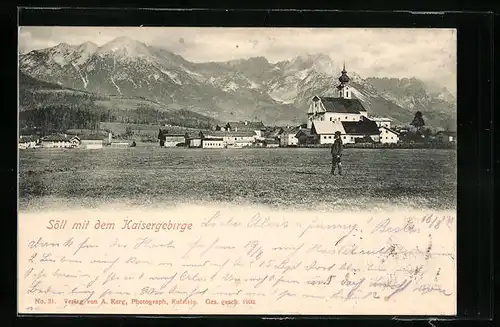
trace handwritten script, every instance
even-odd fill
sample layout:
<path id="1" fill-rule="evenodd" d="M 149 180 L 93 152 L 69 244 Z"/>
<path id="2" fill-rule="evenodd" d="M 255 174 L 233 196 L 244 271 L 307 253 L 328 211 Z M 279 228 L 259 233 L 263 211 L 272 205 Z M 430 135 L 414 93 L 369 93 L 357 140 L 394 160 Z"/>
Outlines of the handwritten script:
<path id="1" fill-rule="evenodd" d="M 456 314 L 456 297 L 455 214 L 451 212 L 379 213 L 313 213 L 262 211 L 253 209 L 237 210 L 222 208 L 190 208 L 139 213 L 99 212 L 97 218 L 95 212 L 26 213 L 19 216 L 18 309 L 20 313 L 78 313 L 191 314 L 397 314 Z"/>

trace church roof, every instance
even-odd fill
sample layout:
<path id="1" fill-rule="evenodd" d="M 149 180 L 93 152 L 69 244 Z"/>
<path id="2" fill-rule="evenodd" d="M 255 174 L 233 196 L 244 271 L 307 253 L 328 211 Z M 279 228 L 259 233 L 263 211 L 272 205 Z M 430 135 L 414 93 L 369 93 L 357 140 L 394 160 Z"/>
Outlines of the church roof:
<path id="1" fill-rule="evenodd" d="M 338 121 L 332 122 L 334 121 L 330 121 L 326 120 L 328 121 L 313 121 L 313 125 L 311 129 L 312 134 L 333 134 L 337 131 L 341 131 L 341 134 L 345 134 L 345 131 L 343 125 Z"/>
<path id="2" fill-rule="evenodd" d="M 363 111 L 366 111 L 360 100 L 356 99 L 351 99 L 332 97 L 320 97 L 321 100 L 326 111 L 328 112 L 341 113 L 345 113 L 358 114 Z"/>
<path id="3" fill-rule="evenodd" d="M 371 135 L 380 134 L 379 129 L 375 121 L 362 117 L 361 121 L 354 122 L 346 121 L 341 123 L 343 126 L 346 134 L 363 135 Z"/>

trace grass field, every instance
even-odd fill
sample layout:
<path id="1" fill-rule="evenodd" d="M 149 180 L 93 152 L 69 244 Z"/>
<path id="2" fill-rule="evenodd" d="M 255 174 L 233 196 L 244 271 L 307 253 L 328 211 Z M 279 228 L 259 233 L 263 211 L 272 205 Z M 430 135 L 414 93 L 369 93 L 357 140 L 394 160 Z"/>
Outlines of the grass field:
<path id="1" fill-rule="evenodd" d="M 217 203 L 262 204 L 279 208 L 294 208 L 324 210 L 336 209 L 363 210 L 398 206 L 407 208 L 454 209 L 456 198 L 456 150 L 412 149 L 346 149 L 343 156 L 344 176 L 333 176 L 329 174 L 331 157 L 328 149 L 203 149 L 159 148 L 155 143 L 134 148 L 89 150 L 65 149 L 45 149 L 25 150 L 20 152 L 19 195 L 21 210 L 39 210 L 57 206 L 77 206 L 92 207 L 105 203 L 125 202 L 129 204 L 150 206 L 183 203 Z"/>

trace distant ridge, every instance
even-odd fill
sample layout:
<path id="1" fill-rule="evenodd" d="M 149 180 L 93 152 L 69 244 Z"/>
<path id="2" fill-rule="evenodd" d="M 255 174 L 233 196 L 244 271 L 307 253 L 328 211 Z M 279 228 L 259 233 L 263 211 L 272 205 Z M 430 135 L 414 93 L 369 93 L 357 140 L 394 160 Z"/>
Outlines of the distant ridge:
<path id="1" fill-rule="evenodd" d="M 21 72 L 45 82 L 61 85 L 67 88 L 91 92 L 99 96 L 140 97 L 159 103 L 166 111 L 183 109 L 199 113 L 219 121 L 248 120 L 260 119 L 267 124 L 301 123 L 305 121 L 308 104 L 313 95 L 333 96 L 336 86 L 340 65 L 325 54 L 310 54 L 271 64 L 264 56 L 224 62 L 193 63 L 165 49 L 150 46 L 127 37 L 120 37 L 99 47 L 89 42 L 79 45 L 61 44 L 55 47 L 33 51 L 20 55 L 20 68 Z M 399 124 L 408 124 L 413 118 L 415 111 L 422 111 L 428 125 L 447 128 L 456 124 L 456 100 L 447 90 L 417 79 L 361 78 L 355 71 L 355 67 L 348 67 L 353 95 L 361 101 L 372 115 L 389 117 Z"/>

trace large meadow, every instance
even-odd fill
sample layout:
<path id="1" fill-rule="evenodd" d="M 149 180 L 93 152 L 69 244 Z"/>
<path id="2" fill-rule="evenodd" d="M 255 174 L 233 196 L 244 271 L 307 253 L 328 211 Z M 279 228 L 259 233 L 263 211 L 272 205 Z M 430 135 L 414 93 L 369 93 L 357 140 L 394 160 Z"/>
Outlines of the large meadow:
<path id="1" fill-rule="evenodd" d="M 136 148 L 86 150 L 76 149 L 37 149 L 21 150 L 19 154 L 19 205 L 21 211 L 43 210 L 53 208 L 96 207 L 107 204 L 120 203 L 132 206 L 161 207 L 182 204 L 209 204 L 220 203 L 265 205 L 280 209 L 323 210 L 371 210 L 398 207 L 410 209 L 454 209 L 456 198 L 456 151 L 439 149 L 345 149 L 343 158 L 344 176 L 330 176 L 331 157 L 328 148 L 212 149 L 162 148 L 155 144 L 139 144 Z"/>

